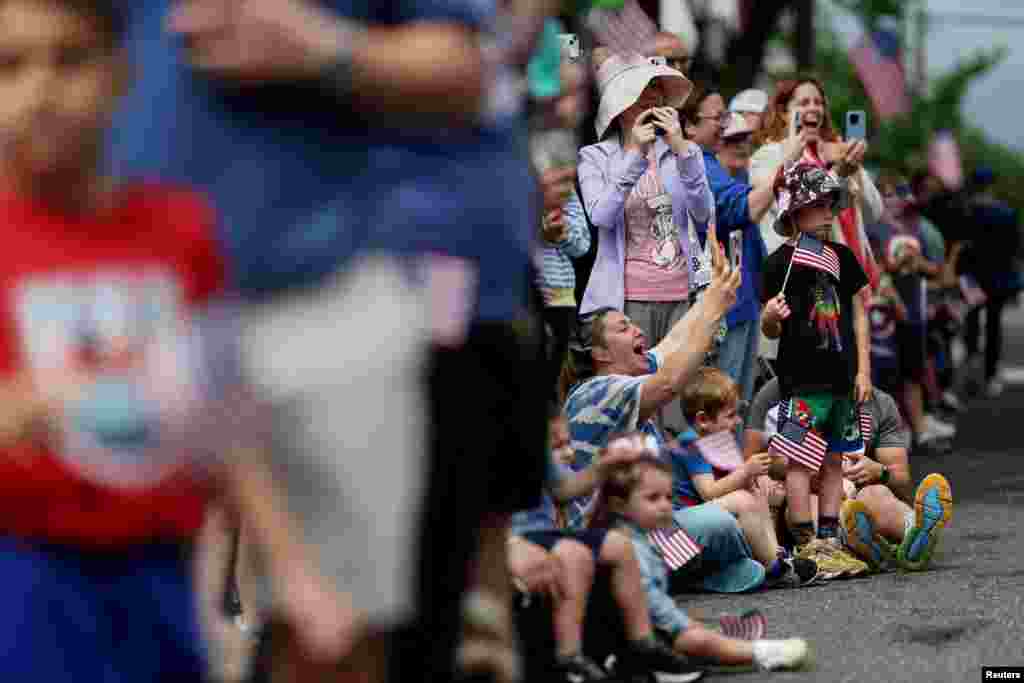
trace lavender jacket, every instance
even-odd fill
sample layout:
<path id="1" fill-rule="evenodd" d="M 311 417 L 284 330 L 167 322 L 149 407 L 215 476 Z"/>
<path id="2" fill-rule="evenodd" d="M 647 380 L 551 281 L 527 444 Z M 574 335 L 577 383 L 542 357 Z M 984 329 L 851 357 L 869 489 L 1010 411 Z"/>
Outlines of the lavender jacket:
<path id="1" fill-rule="evenodd" d="M 616 138 L 610 138 L 580 150 L 578 172 L 583 201 L 590 219 L 598 234 L 598 247 L 595 261 L 579 311 L 581 315 L 602 307 L 613 307 L 620 310 L 624 307 L 625 232 L 625 202 L 632 189 L 647 169 L 647 157 L 637 152 L 625 152 Z M 706 176 L 703 155 L 696 145 L 686 157 L 677 157 L 666 142 L 659 138 L 654 143 L 662 185 L 672 199 L 674 219 L 681 232 L 681 248 L 688 253 L 688 215 L 702 227 L 710 216 L 714 202 Z"/>

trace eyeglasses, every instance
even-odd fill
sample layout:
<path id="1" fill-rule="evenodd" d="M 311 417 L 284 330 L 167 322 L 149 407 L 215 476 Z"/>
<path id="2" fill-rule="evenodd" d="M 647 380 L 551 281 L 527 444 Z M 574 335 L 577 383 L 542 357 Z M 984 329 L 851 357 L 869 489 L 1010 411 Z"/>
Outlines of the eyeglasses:
<path id="1" fill-rule="evenodd" d="M 697 114 L 696 118 L 703 120 L 716 120 L 719 125 L 723 126 L 727 125 L 731 117 L 731 113 L 727 111 L 724 111 L 716 115 L 711 115 Z"/>

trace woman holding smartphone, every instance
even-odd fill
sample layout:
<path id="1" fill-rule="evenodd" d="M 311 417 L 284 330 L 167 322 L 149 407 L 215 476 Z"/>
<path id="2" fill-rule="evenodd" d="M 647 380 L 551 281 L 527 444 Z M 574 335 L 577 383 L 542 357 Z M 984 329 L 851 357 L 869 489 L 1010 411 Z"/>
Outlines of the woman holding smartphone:
<path id="1" fill-rule="evenodd" d="M 815 78 L 805 77 L 800 79 L 779 81 L 770 102 L 764 126 L 755 135 L 756 150 L 751 158 L 750 175 L 753 184 L 769 181 L 775 174 L 786 150 L 799 140 L 805 160 L 833 167 L 843 186 L 840 214 L 834 223 L 833 238 L 851 248 L 874 285 L 877 281 L 878 270 L 863 227 L 878 221 L 884 210 L 883 200 L 870 176 L 861 165 L 868 147 L 864 140 L 844 141 L 833 127 L 823 84 Z M 785 241 L 773 228 L 779 208 L 773 203 L 758 223 L 769 255 Z M 777 341 L 761 338 L 760 353 L 763 358 L 773 359 L 777 351 Z"/>
<path id="2" fill-rule="evenodd" d="M 711 216 L 713 202 L 700 149 L 684 137 L 677 109 L 683 106 L 693 85 L 681 72 L 638 55 L 627 57 L 612 54 L 599 65 L 597 75 L 600 98 L 596 123 L 598 143 L 581 149 L 578 173 L 583 203 L 598 234 L 597 256 L 580 308 L 581 317 L 605 306 L 621 310 L 645 332 L 647 349 L 657 344 L 687 311 L 690 273 L 689 247 L 686 234 L 688 212 L 697 222 L 706 222 Z M 685 425 L 679 406 L 671 405 L 662 412 L 662 425 L 679 432 Z"/>

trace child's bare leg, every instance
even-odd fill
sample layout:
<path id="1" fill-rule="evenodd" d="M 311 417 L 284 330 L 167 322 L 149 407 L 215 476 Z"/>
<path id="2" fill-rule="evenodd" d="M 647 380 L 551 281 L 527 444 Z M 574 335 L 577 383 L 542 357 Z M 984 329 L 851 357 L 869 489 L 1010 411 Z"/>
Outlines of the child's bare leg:
<path id="1" fill-rule="evenodd" d="M 842 474 L 842 457 L 835 453 L 828 453 L 823 462 L 819 473 L 820 479 L 818 520 L 819 524 L 818 536 L 837 535 L 839 512 L 841 506 L 843 493 Z M 823 525 L 830 526 L 830 528 L 821 529 Z"/>
<path id="2" fill-rule="evenodd" d="M 621 611 L 628 639 L 635 642 L 649 639 L 653 632 L 646 596 L 643 587 L 641 570 L 630 540 L 618 531 L 609 531 L 601 548 L 600 561 L 611 568 L 612 594 Z"/>
<path id="3" fill-rule="evenodd" d="M 859 491 L 856 499 L 863 502 L 868 509 L 874 522 L 876 531 L 885 538 L 895 543 L 901 543 L 904 536 L 906 515 L 912 511 L 911 507 L 896 497 L 888 487 L 881 485 L 870 485 Z"/>
<path id="4" fill-rule="evenodd" d="M 587 600 L 593 581 L 595 568 L 592 554 L 589 548 L 581 543 L 568 539 L 563 539 L 556 544 L 553 550 L 554 555 L 561 565 L 561 597 L 555 601 L 553 617 L 557 654 L 566 657 L 578 654 L 582 651 L 582 632 Z"/>
<path id="5" fill-rule="evenodd" d="M 709 659 L 723 665 L 747 665 L 753 663 L 753 647 L 752 642 L 727 637 L 708 629 L 696 622 L 691 622 L 690 626 L 680 633 L 673 644 L 676 651 L 689 656 Z"/>
<path id="6" fill-rule="evenodd" d="M 803 545 L 813 540 L 814 535 L 813 526 L 813 520 L 810 497 L 810 487 L 811 473 L 810 469 L 791 460 L 787 465 L 786 476 L 786 495 L 789 525 L 797 545 Z M 807 525 L 811 525 L 808 531 Z"/>
<path id="7" fill-rule="evenodd" d="M 750 545 L 755 559 L 768 569 L 777 558 L 779 546 L 767 499 L 756 495 L 747 490 L 737 490 L 714 500 L 737 518 L 737 521 Z"/>

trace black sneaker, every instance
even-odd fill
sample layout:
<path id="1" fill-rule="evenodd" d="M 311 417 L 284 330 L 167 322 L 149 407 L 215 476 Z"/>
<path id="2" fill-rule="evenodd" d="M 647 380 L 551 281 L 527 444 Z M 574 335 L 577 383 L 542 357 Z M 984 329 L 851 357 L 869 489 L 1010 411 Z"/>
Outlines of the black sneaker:
<path id="1" fill-rule="evenodd" d="M 786 568 L 779 577 L 765 581 L 765 586 L 771 588 L 794 588 L 811 585 L 815 583 L 819 575 L 818 565 L 814 560 L 798 557 L 786 557 L 781 559 Z"/>
<path id="2" fill-rule="evenodd" d="M 556 659 L 553 670 L 556 676 L 555 680 L 567 683 L 588 683 L 592 681 L 610 681 L 609 676 L 599 666 L 582 654 L 578 654 L 570 657 L 560 657 Z"/>
<path id="3" fill-rule="evenodd" d="M 686 658 L 678 656 L 665 646 L 658 642 L 643 641 L 631 644 L 630 648 L 624 653 L 616 668 L 615 674 L 625 680 L 630 680 L 634 677 L 650 674 L 659 683 L 689 683 L 702 677 L 703 671 L 690 663 Z"/>

